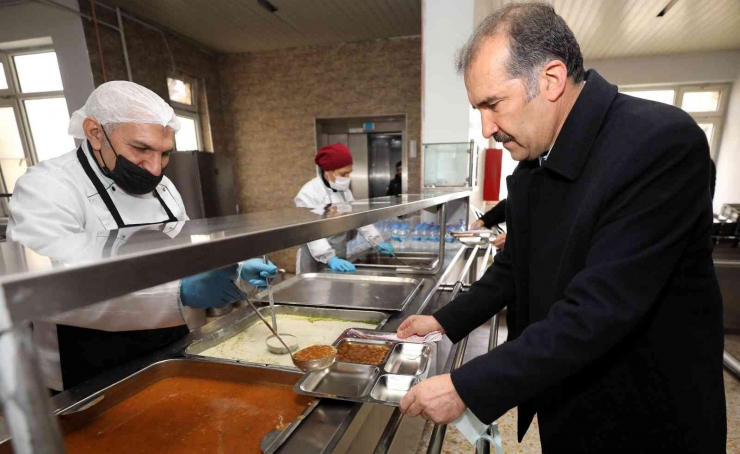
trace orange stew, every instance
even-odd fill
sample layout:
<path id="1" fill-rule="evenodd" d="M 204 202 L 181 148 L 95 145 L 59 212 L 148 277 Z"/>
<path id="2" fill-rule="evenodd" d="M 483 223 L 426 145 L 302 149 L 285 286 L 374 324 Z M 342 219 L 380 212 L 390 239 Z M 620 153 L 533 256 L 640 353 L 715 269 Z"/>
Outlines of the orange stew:
<path id="1" fill-rule="evenodd" d="M 156 383 L 109 410 L 87 425 L 66 435 L 65 440 L 67 452 L 71 454 L 129 453 L 133 454 L 206 453 L 262 453 L 259 445 L 265 434 L 277 428 L 284 428 L 306 408 L 312 398 L 295 394 L 289 386 L 231 382 L 209 379 L 175 377 Z"/>
<path id="2" fill-rule="evenodd" d="M 325 358 L 332 355 L 336 353 L 336 349 L 332 346 L 328 345 L 315 345 L 304 348 L 293 355 L 296 360 L 303 361 L 310 361 Z"/>
<path id="3" fill-rule="evenodd" d="M 337 348 L 337 361 L 373 365 L 378 365 L 382 363 L 389 350 L 389 346 L 385 345 L 373 345 L 354 342 L 344 342 Z"/>

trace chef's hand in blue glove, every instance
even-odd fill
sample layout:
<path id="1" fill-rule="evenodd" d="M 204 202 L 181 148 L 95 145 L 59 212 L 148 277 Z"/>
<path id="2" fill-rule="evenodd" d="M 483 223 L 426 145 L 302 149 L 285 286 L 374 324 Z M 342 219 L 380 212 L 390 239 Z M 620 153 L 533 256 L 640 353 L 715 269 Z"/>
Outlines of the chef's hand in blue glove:
<path id="1" fill-rule="evenodd" d="M 395 255 L 395 252 L 393 247 L 390 243 L 384 242 L 382 242 L 378 244 L 377 248 L 378 252 L 382 255 Z"/>
<path id="2" fill-rule="evenodd" d="M 337 257 L 332 257 L 327 263 L 332 270 L 336 272 L 352 272 L 356 271 L 355 266 L 351 263 L 345 260 L 341 259 Z"/>
<path id="3" fill-rule="evenodd" d="M 259 289 L 263 289 L 267 287 L 266 278 L 275 278 L 278 273 L 278 269 L 269 259 L 266 265 L 262 259 L 254 258 L 243 263 L 241 271 L 241 279 L 247 281 L 252 285 Z"/>
<path id="4" fill-rule="evenodd" d="M 238 266 L 236 264 L 181 279 L 180 288 L 180 298 L 184 306 L 201 309 L 212 308 L 220 308 L 237 301 L 241 300 L 241 296 L 234 283 L 238 275 Z"/>

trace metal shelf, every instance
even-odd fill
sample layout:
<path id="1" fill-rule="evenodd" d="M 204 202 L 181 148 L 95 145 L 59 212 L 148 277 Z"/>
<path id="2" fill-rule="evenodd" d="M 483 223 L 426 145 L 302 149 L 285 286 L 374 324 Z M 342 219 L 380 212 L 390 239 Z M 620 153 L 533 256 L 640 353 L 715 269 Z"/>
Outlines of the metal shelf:
<path id="1" fill-rule="evenodd" d="M 169 225 L 165 230 L 160 226 L 78 234 L 27 247 L 11 242 L 0 245 L 0 333 L 20 323 L 79 308 L 267 253 L 276 251 L 370 224 L 384 219 L 438 206 L 447 202 L 468 197 L 467 191 L 441 195 L 407 195 L 355 201 L 316 210 L 295 208 L 243 215 L 190 221 Z"/>

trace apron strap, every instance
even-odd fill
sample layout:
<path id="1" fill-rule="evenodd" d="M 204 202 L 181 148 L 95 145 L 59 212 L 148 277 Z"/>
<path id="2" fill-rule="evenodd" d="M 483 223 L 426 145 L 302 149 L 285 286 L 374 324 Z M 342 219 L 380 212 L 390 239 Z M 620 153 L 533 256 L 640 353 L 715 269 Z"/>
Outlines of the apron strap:
<path id="1" fill-rule="evenodd" d="M 77 157 L 86 174 L 98 192 L 104 203 L 116 222 L 118 228 L 129 227 L 134 227 L 173 222 L 177 222 L 178 220 L 163 200 L 155 188 L 152 193 L 157 199 L 165 211 L 168 217 L 167 221 L 158 222 L 135 224 L 125 224 L 120 214 L 107 191 L 93 170 L 88 160 L 85 156 L 81 145 L 77 151 Z"/>
<path id="2" fill-rule="evenodd" d="M 120 214 L 115 206 L 106 189 L 95 174 L 88 160 L 84 155 L 81 144 L 77 151 L 77 157 L 83 169 L 97 191 L 109 211 L 113 217 L 118 227 L 121 228 L 125 226 Z"/>

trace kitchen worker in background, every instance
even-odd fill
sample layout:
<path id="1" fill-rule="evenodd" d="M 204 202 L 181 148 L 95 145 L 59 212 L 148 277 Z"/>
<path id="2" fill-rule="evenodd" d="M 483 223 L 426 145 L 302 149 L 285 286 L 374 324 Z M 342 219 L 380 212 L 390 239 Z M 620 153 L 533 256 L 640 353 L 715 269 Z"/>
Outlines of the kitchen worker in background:
<path id="1" fill-rule="evenodd" d="M 162 174 L 175 145 L 175 135 L 180 126 L 172 108 L 152 91 L 131 82 L 115 81 L 100 85 L 89 97 L 84 107 L 72 114 L 68 134 L 83 141 L 78 149 L 31 167 L 17 182 L 11 202 L 7 238 L 34 249 L 41 249 L 52 239 L 83 232 L 100 231 L 161 224 L 163 232 L 167 231 L 165 224 L 188 220 L 180 194 L 171 181 Z M 58 391 L 70 388 L 99 373 L 166 345 L 188 333 L 180 305 L 196 308 L 221 307 L 241 299 L 234 283 L 239 277 L 259 286 L 265 277 L 276 275 L 277 269 L 272 264 L 266 265 L 258 258 L 246 262 L 194 276 L 34 323 L 34 338 L 48 388 Z M 111 276 L 111 285 L 115 284 L 115 276 Z"/>
<path id="2" fill-rule="evenodd" d="M 319 208 L 354 200 L 350 187 L 353 159 L 350 151 L 344 144 L 338 143 L 322 147 L 315 156 L 314 162 L 319 167 L 319 175 L 304 185 L 294 200 L 296 207 Z M 317 272 L 321 269 L 320 263 L 327 264 L 334 272 L 356 272 L 355 266 L 346 260 L 347 256 L 347 243 L 352 232 L 344 232 L 324 239 L 314 241 L 302 246 L 298 253 L 296 268 L 297 273 Z M 377 250 L 382 254 L 394 254 L 393 248 L 389 243 L 383 242 L 383 238 L 374 226 L 370 225 L 359 229 L 359 233 L 372 244 L 377 245 Z"/>
<path id="3" fill-rule="evenodd" d="M 396 173 L 394 177 L 390 182 L 387 192 L 387 196 L 394 196 L 402 194 L 402 163 L 400 160 L 396 165 Z"/>
<path id="4" fill-rule="evenodd" d="M 501 142 L 519 164 L 507 181 L 506 219 L 509 233 L 506 244 L 484 276 L 465 293 L 432 315 L 410 317 L 399 326 L 399 337 L 441 330 L 455 343 L 507 306 L 508 342 L 446 374 L 435 376 L 414 386 L 402 399 L 399 407 L 409 416 L 421 415 L 439 424 L 452 422 L 467 411 L 487 425 L 517 406 L 520 442 L 536 413 L 543 453 L 677 453 L 718 454 L 726 452 L 727 423 L 723 377 L 723 344 L 722 299 L 712 258 L 712 205 L 710 195 L 710 155 L 706 135 L 686 112 L 679 108 L 622 94 L 594 70 L 584 71 L 582 54 L 574 34 L 550 4 L 513 2 L 485 17 L 458 55 L 458 70 L 463 74 L 469 101 L 480 112 L 483 135 Z"/>
<path id="5" fill-rule="evenodd" d="M 471 225 L 471 230 L 479 230 L 483 228 L 487 228 L 489 229 L 494 226 L 505 222 L 506 202 L 506 198 L 497 203 L 494 207 L 477 220 Z M 498 249 L 503 248 L 506 240 L 506 232 L 502 233 L 499 233 L 495 238 L 492 244 Z"/>

